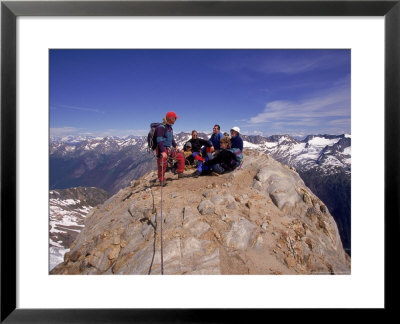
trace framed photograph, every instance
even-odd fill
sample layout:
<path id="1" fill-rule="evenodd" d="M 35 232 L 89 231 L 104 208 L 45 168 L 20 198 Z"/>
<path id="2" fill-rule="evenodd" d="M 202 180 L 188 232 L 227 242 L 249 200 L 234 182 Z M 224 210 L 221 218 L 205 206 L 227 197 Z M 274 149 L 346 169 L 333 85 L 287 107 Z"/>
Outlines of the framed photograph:
<path id="1" fill-rule="evenodd" d="M 209 319 L 203 309 L 214 309 L 213 319 L 217 321 L 235 317 L 237 309 L 304 308 L 392 308 L 393 302 L 388 296 L 398 280 L 389 264 L 396 253 L 392 239 L 398 235 L 399 77 L 400 5 L 398 1 L 209 1 L 129 1 L 119 2 L 97 1 L 84 2 L 76 1 L 3 1 L 1 6 L 2 56 L 1 147 L 2 166 L 1 181 L 1 319 L 7 322 L 35 321 L 68 322 L 105 321 L 110 322 L 183 320 L 189 322 Z M 259 260 L 249 258 L 253 265 L 249 275 L 243 276 L 239 266 L 233 263 L 223 269 L 227 276 L 199 275 L 204 269 L 195 269 L 192 276 L 124 276 L 124 266 L 95 271 L 110 262 L 90 251 L 62 255 L 65 267 L 55 267 L 60 261 L 56 250 L 49 263 L 48 248 L 49 183 L 52 190 L 52 172 L 62 172 L 50 169 L 49 138 L 62 134 L 96 135 L 95 130 L 71 123 L 69 119 L 88 125 L 94 119 L 100 120 L 107 114 L 107 130 L 112 135 L 113 114 L 126 114 L 131 108 L 119 109 L 95 95 L 117 86 L 120 94 L 132 91 L 119 80 L 101 88 L 97 81 L 122 77 L 118 70 L 130 71 L 142 81 L 135 86 L 150 98 L 154 84 L 168 83 L 172 90 L 178 77 L 188 79 L 181 96 L 187 100 L 177 113 L 184 112 L 191 99 L 191 89 L 196 86 L 214 98 L 222 94 L 228 99 L 235 86 L 233 79 L 239 79 L 247 94 L 265 105 L 266 109 L 240 116 L 238 102 L 243 98 L 236 95 L 222 104 L 224 112 L 235 111 L 240 117 L 222 126 L 234 136 L 266 135 L 256 125 L 264 124 L 273 133 L 277 124 L 268 124 L 268 118 L 278 118 L 279 107 L 285 106 L 285 120 L 299 136 L 308 135 L 296 125 L 309 121 L 313 116 L 298 113 L 300 108 L 309 107 L 308 114 L 322 109 L 334 109 L 321 123 L 330 125 L 333 132 L 343 131 L 343 143 L 351 139 L 351 267 L 334 264 L 328 258 L 323 261 L 327 271 L 341 276 L 292 276 L 270 266 L 268 273 L 255 271 Z M 211 65 L 214 70 L 230 71 L 229 77 L 201 88 L 202 76 Z M 269 94 L 260 96 L 253 89 L 259 72 L 268 77 L 269 91 L 280 92 L 281 101 Z M 93 97 L 93 105 L 72 104 L 68 100 L 71 83 L 81 98 Z M 161 102 L 136 102 L 132 94 L 132 105 L 163 110 Z M 293 257 L 283 254 L 279 256 L 288 267 L 298 259 L 290 235 Z M 130 196 L 118 187 L 113 193 L 121 196 L 120 206 L 128 206 Z M 89 69 L 94 76 L 90 78 L 67 79 L 72 70 L 75 75 Z M 172 71 L 168 66 L 177 66 L 199 77 L 197 81 L 178 71 Z M 67 261 L 79 257 L 88 267 L 83 271 Z M 230 239 L 233 249 L 243 233 L 237 230 Z M 127 122 L 123 136 L 134 130 L 142 135 L 136 126 Z M 179 101 L 163 93 L 166 104 L 172 106 Z M 53 274 L 105 274 L 101 276 L 49 275 L 49 266 Z M 280 198 L 270 193 L 271 203 L 280 208 Z M 231 65 L 242 67 L 246 72 L 235 76 Z M 311 202 L 318 215 L 324 213 L 324 206 Z M 303 260 L 296 272 L 307 273 L 307 262 Z M 265 230 L 270 224 L 269 219 L 256 223 Z M 247 200 L 247 209 L 257 203 L 255 196 Z M 316 103 L 317 93 L 324 94 L 324 104 Z M 133 68 L 132 55 L 144 64 Z M 156 260 L 153 269 L 163 270 L 162 261 Z M 276 74 L 278 70 L 294 83 L 288 83 Z M 307 78 L 296 82 L 303 71 L 310 72 Z M 60 236 L 54 234 L 54 247 L 62 242 Z M 289 55 L 302 65 L 290 66 Z M 322 231 L 327 225 L 314 216 Z M 322 137 L 314 140 L 328 143 L 332 138 Z M 149 192 L 144 192 L 140 199 L 149 199 Z M 303 292 L 301 298 L 294 294 L 290 290 Z M 118 247 L 122 246 L 122 237 L 118 236 Z M 295 229 L 301 245 L 301 233 Z M 263 240 L 251 238 L 257 245 Z M 151 59 L 159 65 L 145 63 Z M 335 86 L 324 88 L 324 82 Z M 122 161 L 115 160 L 112 169 Z M 110 61 L 120 63 L 108 67 Z M 109 261 L 113 252 L 107 250 Z M 315 296 L 328 295 L 324 300 Z M 239 126 L 230 127 L 235 120 Z M 141 184 L 129 183 L 132 188 Z M 200 103 L 192 109 L 201 109 Z M 144 82 L 150 86 L 139 87 Z"/>

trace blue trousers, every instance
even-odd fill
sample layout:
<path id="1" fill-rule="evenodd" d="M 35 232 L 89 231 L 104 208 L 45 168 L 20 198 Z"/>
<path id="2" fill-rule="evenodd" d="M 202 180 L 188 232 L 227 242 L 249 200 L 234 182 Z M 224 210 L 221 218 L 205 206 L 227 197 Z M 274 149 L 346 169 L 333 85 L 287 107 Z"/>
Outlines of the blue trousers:
<path id="1" fill-rule="evenodd" d="M 225 172 L 225 170 L 220 164 L 216 164 L 209 166 L 210 167 L 204 165 L 203 162 L 199 161 L 198 160 L 198 165 L 196 170 L 200 172 L 200 173 L 205 170 L 211 170 L 221 174 Z M 205 158 L 205 161 L 208 161 L 213 159 L 215 157 L 210 153 L 208 153 Z"/>

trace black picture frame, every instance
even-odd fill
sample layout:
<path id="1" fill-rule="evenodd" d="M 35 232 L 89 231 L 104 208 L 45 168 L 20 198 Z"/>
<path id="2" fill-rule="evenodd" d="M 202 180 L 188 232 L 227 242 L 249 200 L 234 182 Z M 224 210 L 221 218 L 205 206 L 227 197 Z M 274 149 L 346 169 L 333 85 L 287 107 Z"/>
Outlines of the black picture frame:
<path id="1" fill-rule="evenodd" d="M 16 307 L 17 296 L 16 277 L 16 194 L 17 190 L 16 177 L 16 52 L 17 33 L 16 28 L 16 20 L 18 16 L 384 16 L 385 20 L 385 169 L 384 177 L 385 186 L 385 310 L 393 309 L 395 305 L 394 293 L 398 283 L 398 275 L 391 263 L 399 255 L 393 240 L 399 233 L 400 196 L 399 191 L 399 157 L 400 153 L 399 140 L 400 118 L 400 0 L 390 1 L 326 1 L 322 0 L 306 1 L 273 1 L 87 1 L 1 1 L 1 244 L 1 322 L 10 323 L 83 323 L 170 322 L 233 322 L 238 320 L 238 312 L 252 312 L 251 317 L 264 310 L 214 309 L 212 313 L 191 309 L 34 309 L 20 309 Z"/>

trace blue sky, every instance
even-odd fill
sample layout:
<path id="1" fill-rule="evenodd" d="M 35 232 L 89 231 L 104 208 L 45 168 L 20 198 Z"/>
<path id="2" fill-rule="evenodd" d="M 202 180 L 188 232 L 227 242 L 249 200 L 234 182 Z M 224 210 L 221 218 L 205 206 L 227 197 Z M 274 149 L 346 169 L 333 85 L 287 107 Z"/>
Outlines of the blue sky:
<path id="1" fill-rule="evenodd" d="M 223 132 L 234 126 L 240 127 L 243 134 L 264 135 L 287 134 L 300 137 L 311 134 L 337 134 L 350 133 L 350 105 L 351 55 L 350 50 L 50 50 L 50 136 L 78 135 L 113 136 L 146 135 L 151 122 L 161 121 L 167 111 L 175 111 L 179 117 L 174 127 L 174 132 L 197 130 L 211 132 L 214 124 L 220 124 Z"/>

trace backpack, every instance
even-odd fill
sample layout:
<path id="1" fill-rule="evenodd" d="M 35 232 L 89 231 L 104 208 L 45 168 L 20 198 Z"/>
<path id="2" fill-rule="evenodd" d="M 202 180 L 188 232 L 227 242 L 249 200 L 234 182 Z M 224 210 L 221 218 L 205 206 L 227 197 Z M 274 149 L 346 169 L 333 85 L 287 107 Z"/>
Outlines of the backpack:
<path id="1" fill-rule="evenodd" d="M 150 152 L 155 150 L 157 146 L 157 139 L 155 133 L 156 128 L 161 125 L 164 125 L 161 123 L 151 123 L 150 126 L 150 130 L 148 134 L 147 142 L 148 144 L 148 149 L 146 149 Z"/>
<path id="2" fill-rule="evenodd" d="M 240 163 L 243 159 L 243 156 L 242 151 L 238 148 L 232 148 L 228 150 L 235 154 L 236 160 L 236 161 Z"/>

